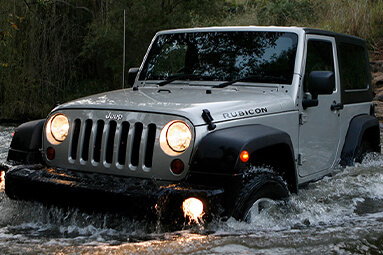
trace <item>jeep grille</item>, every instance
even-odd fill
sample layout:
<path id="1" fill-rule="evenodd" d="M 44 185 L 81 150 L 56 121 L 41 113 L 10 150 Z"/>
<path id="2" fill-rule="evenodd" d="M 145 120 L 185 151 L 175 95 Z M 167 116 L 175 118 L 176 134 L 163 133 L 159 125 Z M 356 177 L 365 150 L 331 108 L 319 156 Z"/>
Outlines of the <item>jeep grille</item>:
<path id="1" fill-rule="evenodd" d="M 113 120 L 109 121 L 88 119 L 84 121 L 77 119 L 74 122 L 71 144 L 69 150 L 70 161 L 75 162 L 80 160 L 83 164 L 87 162 L 99 163 L 104 162 L 107 164 L 117 164 L 123 166 L 127 165 L 133 168 L 138 166 L 141 161 L 146 168 L 151 168 L 153 161 L 153 153 L 157 128 L 155 124 L 149 124 L 146 126 L 140 122 L 131 123 L 126 121 L 119 123 Z"/>
<path id="2" fill-rule="evenodd" d="M 45 161 L 48 166 L 81 171 L 103 173 L 129 177 L 148 178 L 154 178 L 164 180 L 181 180 L 187 175 L 188 165 L 193 149 L 193 145 L 188 148 L 185 152 L 176 156 L 172 156 L 165 153 L 161 148 L 159 139 L 162 128 L 168 123 L 175 120 L 181 120 L 186 122 L 190 127 L 194 126 L 186 119 L 181 117 L 168 114 L 152 113 L 148 112 L 116 111 L 112 113 L 108 110 L 96 109 L 66 109 L 58 111 L 68 117 L 70 124 L 69 132 L 67 138 L 62 143 L 51 143 L 45 134 L 43 141 L 43 148 L 45 152 L 51 147 L 55 150 L 55 159 L 50 159 L 45 155 Z M 171 172 L 170 168 L 171 162 L 176 158 L 182 160 L 185 164 L 185 170 L 182 174 L 178 175 Z M 194 130 L 192 127 L 192 134 L 194 138 Z M 53 115 L 58 113 L 56 111 L 50 114 Z"/>

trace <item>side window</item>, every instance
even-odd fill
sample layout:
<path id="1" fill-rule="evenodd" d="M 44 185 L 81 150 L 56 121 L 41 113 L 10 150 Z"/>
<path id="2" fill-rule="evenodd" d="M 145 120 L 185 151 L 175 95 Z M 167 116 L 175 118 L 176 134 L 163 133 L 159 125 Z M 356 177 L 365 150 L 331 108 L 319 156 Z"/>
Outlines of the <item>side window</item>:
<path id="1" fill-rule="evenodd" d="M 341 43 L 339 47 L 340 61 L 340 75 L 343 89 L 347 90 L 368 89 L 368 77 L 366 67 L 367 66 L 364 48 L 360 46 L 347 43 Z"/>
<path id="2" fill-rule="evenodd" d="M 304 86 L 304 91 L 308 91 L 308 80 L 309 74 L 313 71 L 330 71 L 334 72 L 334 61 L 333 54 L 332 43 L 328 41 L 314 40 L 309 40 L 308 43 L 306 63 L 305 73 Z"/>

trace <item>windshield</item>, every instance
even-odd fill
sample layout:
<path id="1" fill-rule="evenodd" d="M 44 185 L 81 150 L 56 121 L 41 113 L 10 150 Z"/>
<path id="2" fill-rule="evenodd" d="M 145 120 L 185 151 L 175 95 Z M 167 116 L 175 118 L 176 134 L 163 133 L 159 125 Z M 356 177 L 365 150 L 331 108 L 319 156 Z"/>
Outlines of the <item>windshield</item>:
<path id="1" fill-rule="evenodd" d="M 268 76 L 267 83 L 288 84 L 292 83 L 298 36 L 294 33 L 278 32 L 261 32 L 235 31 L 233 32 L 198 32 L 166 34 L 159 35 L 154 42 L 145 63 L 139 78 L 141 80 L 167 80 L 179 77 L 185 77 L 189 80 L 226 81 L 238 80 L 247 77 L 259 77 L 259 82 L 264 82 L 263 76 Z M 257 82 L 255 78 L 250 82 Z"/>

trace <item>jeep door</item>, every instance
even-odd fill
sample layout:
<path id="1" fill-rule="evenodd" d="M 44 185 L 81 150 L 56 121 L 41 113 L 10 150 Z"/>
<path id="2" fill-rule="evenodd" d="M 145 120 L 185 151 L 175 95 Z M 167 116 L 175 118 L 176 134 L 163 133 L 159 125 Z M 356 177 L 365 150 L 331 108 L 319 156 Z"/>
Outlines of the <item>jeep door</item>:
<path id="1" fill-rule="evenodd" d="M 318 94 L 318 106 L 302 107 L 300 122 L 299 147 L 298 167 L 300 177 L 316 178 L 316 176 L 308 177 L 311 175 L 323 175 L 333 167 L 337 162 L 339 150 L 340 136 L 340 116 L 341 112 L 340 95 L 340 86 L 337 60 L 336 43 L 334 38 L 330 37 L 314 35 L 307 35 L 306 39 L 305 62 L 302 83 L 302 94 L 303 98 L 309 99 L 313 96 L 309 92 L 309 76 L 312 71 L 329 71 L 334 73 L 335 82 L 333 90 L 331 94 Z"/>

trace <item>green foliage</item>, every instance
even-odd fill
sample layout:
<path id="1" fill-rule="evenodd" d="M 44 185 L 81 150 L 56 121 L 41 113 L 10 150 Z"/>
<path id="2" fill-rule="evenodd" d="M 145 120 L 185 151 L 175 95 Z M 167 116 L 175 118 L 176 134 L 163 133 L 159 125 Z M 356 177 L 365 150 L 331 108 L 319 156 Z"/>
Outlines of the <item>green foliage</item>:
<path id="1" fill-rule="evenodd" d="M 313 5 L 310 0 L 303 0 L 299 1 L 293 0 L 274 0 L 270 1 L 264 0 L 254 1 L 254 6 L 258 11 L 258 20 L 264 25 L 276 25 L 287 26 L 291 25 L 304 24 L 313 19 L 314 11 Z"/>
<path id="2" fill-rule="evenodd" d="M 7 60 L 8 66 L 3 72 L 1 106 L 0 118 L 15 119 L 37 118 L 46 114 L 53 107 L 55 100 L 62 100 L 69 96 L 71 89 L 75 87 L 77 77 L 73 76 L 81 49 L 83 39 L 88 30 L 81 25 L 91 21 L 90 14 L 67 4 L 55 4 L 49 1 L 40 1 L 29 4 L 23 1 L 6 1 L 2 6 L 6 10 L 14 10 L 19 17 L 26 17 L 18 24 L 18 30 L 9 41 L 9 50 L 0 50 L 1 57 Z"/>
<path id="3" fill-rule="evenodd" d="M 325 11 L 323 15 L 325 19 L 322 21 L 322 25 L 327 29 L 338 32 L 342 32 L 364 38 L 368 38 L 370 36 L 371 8 L 371 0 L 359 0 L 339 1 L 335 1 L 327 0 L 327 5 Z"/>
<path id="4" fill-rule="evenodd" d="M 126 9 L 126 68 L 139 65 L 154 34 L 159 30 L 184 27 L 223 25 L 263 25 L 302 26 L 322 28 L 347 33 L 365 38 L 373 48 L 383 47 L 383 0 L 256 0 L 96 0 L 44 0 L 30 1 L 9 0 L 1 1 L 0 10 L 0 119 L 31 119 L 44 117 L 57 101 L 64 102 L 81 96 L 122 87 L 123 17 L 123 10 Z"/>
<path id="5" fill-rule="evenodd" d="M 376 43 L 378 47 L 380 44 L 383 48 L 383 0 L 379 0 L 375 2 L 375 5 L 371 5 L 371 33 L 370 35 L 371 43 L 376 45 Z"/>
<path id="6" fill-rule="evenodd" d="M 227 24 L 244 25 L 263 25 L 267 26 L 271 25 L 286 26 L 305 26 L 310 23 L 312 24 L 317 18 L 318 1 L 308 0 L 254 0 L 242 1 L 236 0 L 238 1 L 228 1 L 228 7 L 232 17 L 226 21 Z"/>
<path id="7" fill-rule="evenodd" d="M 99 16 L 90 26 L 89 33 L 83 46 L 82 56 L 92 71 L 98 75 L 93 78 L 103 84 L 109 84 L 108 89 L 119 88 L 122 86 L 122 73 L 123 31 L 123 10 L 126 9 L 126 67 L 139 66 L 150 42 L 155 33 L 160 30 L 172 28 L 187 27 L 193 25 L 212 25 L 220 17 L 212 14 L 216 13 L 220 13 L 218 3 L 224 1 L 217 1 L 203 0 L 144 0 L 139 1 L 105 1 L 108 3 Z"/>

